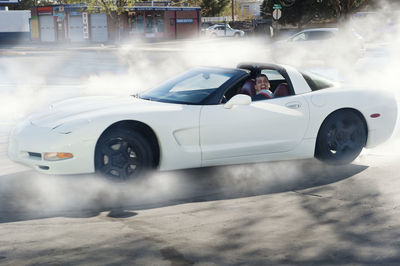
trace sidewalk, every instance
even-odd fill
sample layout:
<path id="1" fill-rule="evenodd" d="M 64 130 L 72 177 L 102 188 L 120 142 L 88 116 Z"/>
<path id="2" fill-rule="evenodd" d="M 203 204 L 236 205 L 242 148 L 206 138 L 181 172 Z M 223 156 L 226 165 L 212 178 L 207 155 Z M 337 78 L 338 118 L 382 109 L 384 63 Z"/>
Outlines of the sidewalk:
<path id="1" fill-rule="evenodd" d="M 62 50 L 81 49 L 97 49 L 112 48 L 116 48 L 117 45 L 109 43 L 108 44 L 96 43 L 50 43 L 32 42 L 10 43 L 4 43 L 0 42 L 0 54 L 16 53 L 20 52 L 29 51 L 58 51 Z"/>
<path id="2" fill-rule="evenodd" d="M 72 43 L 61 43 L 53 42 L 49 43 L 35 42 L 24 42 L 12 44 L 10 43 L 4 43 L 0 42 L 0 55 L 23 55 L 30 52 L 65 51 L 114 51 L 122 47 L 133 46 L 139 50 L 160 50 L 165 51 L 172 50 L 170 51 L 182 50 L 183 47 L 195 44 L 210 44 L 214 43 L 222 44 L 234 41 L 237 42 L 243 41 L 249 39 L 245 38 L 239 40 L 230 38 L 198 38 L 192 39 L 173 40 L 153 42 L 138 40 L 134 40 L 122 41 L 118 43 L 113 42 L 97 43 L 92 42 Z"/>

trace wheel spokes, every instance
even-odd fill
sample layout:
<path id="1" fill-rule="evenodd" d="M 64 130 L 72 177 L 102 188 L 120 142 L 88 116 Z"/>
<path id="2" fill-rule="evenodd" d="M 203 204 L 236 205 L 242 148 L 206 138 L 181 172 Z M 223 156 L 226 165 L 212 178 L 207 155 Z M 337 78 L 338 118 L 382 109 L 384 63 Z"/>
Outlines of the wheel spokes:
<path id="1" fill-rule="evenodd" d="M 129 179 L 139 168 L 140 170 L 141 159 L 137 156 L 137 152 L 135 151 L 135 147 L 128 142 L 121 139 L 114 139 L 105 144 L 101 150 L 103 158 L 101 167 L 100 168 L 102 172 L 113 177 L 123 180 Z"/>
<path id="2" fill-rule="evenodd" d="M 341 156 L 344 153 L 353 151 L 357 146 L 355 143 L 358 139 L 356 135 L 359 129 L 354 121 L 351 121 L 344 119 L 336 121 L 336 122 L 328 133 L 327 139 L 329 148 L 333 154 Z"/>
<path id="3" fill-rule="evenodd" d="M 103 155 L 110 156 L 114 155 L 118 152 L 114 150 L 111 146 L 106 145 L 102 147 L 101 151 Z"/>
<path id="4" fill-rule="evenodd" d="M 119 151 L 123 153 L 127 153 L 128 152 L 128 148 L 130 148 L 130 146 L 126 141 L 122 141 L 120 147 Z"/>

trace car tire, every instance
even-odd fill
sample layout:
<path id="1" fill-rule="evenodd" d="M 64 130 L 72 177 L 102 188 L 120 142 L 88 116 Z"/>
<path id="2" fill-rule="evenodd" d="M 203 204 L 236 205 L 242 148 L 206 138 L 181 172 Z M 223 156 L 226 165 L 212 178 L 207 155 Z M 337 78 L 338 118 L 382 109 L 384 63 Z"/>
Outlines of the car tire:
<path id="1" fill-rule="evenodd" d="M 239 38 L 240 36 L 240 34 L 239 33 L 235 33 L 234 36 L 235 38 Z"/>
<path id="2" fill-rule="evenodd" d="M 321 126 L 317 137 L 315 155 L 316 158 L 328 164 L 347 164 L 353 161 L 361 152 L 366 143 L 367 137 L 367 130 L 365 122 L 356 112 L 349 110 L 342 110 L 333 113 L 327 117 Z"/>
<path id="3" fill-rule="evenodd" d="M 139 132 L 122 128 L 118 128 L 104 134 L 99 140 L 96 146 L 95 153 L 95 166 L 96 172 L 113 180 L 118 181 L 124 181 L 142 176 L 153 167 L 153 152 L 149 143 L 146 138 L 142 136 Z"/>

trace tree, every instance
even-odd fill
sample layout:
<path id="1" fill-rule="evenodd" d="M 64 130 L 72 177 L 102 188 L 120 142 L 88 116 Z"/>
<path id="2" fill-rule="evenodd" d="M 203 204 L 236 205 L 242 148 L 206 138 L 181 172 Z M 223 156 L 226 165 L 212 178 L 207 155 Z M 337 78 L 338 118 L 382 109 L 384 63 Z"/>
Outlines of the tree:
<path id="1" fill-rule="evenodd" d="M 11 6 L 10 4 L 9 9 L 11 10 L 27 10 L 31 9 L 32 6 L 34 6 L 34 0 L 21 0 L 19 3 Z"/>
<path id="2" fill-rule="evenodd" d="M 12 5 L 9 6 L 9 9 L 12 10 L 29 10 L 34 6 L 55 5 L 53 4 L 66 4 L 66 0 L 20 0 L 18 4 Z"/>
<path id="3" fill-rule="evenodd" d="M 312 20 L 348 18 L 347 15 L 359 9 L 363 6 L 369 3 L 378 0 L 264 0 L 261 6 L 262 16 L 268 18 L 268 14 L 272 14 L 274 4 L 280 4 L 282 7 L 282 16 L 279 21 L 282 24 L 290 23 L 293 24 L 305 24 Z"/>
<path id="4" fill-rule="evenodd" d="M 198 6 L 196 7 L 200 6 L 200 5 L 202 1 L 200 0 L 171 0 L 171 5 L 176 6 Z"/>
<path id="5" fill-rule="evenodd" d="M 113 18 L 114 18 L 114 14 L 115 12 L 118 16 L 119 15 L 123 12 L 124 12 L 124 7 L 134 6 L 135 1 L 133 0 L 63 0 L 65 1 L 69 4 L 82 4 L 82 5 L 87 7 L 87 11 L 90 12 L 103 12 L 108 14 Z"/>
<path id="6" fill-rule="evenodd" d="M 334 10 L 335 14 L 337 18 L 342 18 L 346 19 L 351 12 L 372 1 L 364 0 L 329 0 Z"/>
<path id="7" fill-rule="evenodd" d="M 230 2 L 232 0 L 202 0 L 201 4 L 200 2 L 200 6 L 202 9 L 202 16 L 209 17 L 218 16 L 223 10 Z"/>
<path id="8" fill-rule="evenodd" d="M 218 16 L 230 5 L 231 1 L 232 0 L 172 0 L 172 5 L 177 6 L 200 6 L 202 9 L 202 16 L 205 17 L 209 17 Z"/>

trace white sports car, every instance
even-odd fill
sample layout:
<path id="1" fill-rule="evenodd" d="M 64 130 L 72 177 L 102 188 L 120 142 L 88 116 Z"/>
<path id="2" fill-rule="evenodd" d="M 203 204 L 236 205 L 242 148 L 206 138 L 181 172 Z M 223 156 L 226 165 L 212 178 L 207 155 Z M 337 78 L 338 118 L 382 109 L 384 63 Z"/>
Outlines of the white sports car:
<path id="1" fill-rule="evenodd" d="M 146 169 L 168 170 L 208 166 L 306 158 L 316 157 L 325 162 L 336 164 L 349 163 L 355 159 L 364 147 L 373 147 L 388 139 L 392 134 L 397 117 L 397 104 L 393 96 L 386 93 L 342 86 L 311 73 L 302 72 L 288 66 L 249 63 L 240 65 L 236 68 L 194 68 L 158 86 L 137 96 L 117 97 L 86 97 L 69 99 L 52 105 L 44 112 L 35 114 L 12 131 L 10 138 L 9 155 L 11 159 L 28 165 L 42 172 L 53 174 L 72 174 L 97 172 L 118 179 L 128 179 L 139 175 Z M 255 97 L 254 80 L 258 74 L 264 74 L 268 77 L 274 97 L 270 99 Z"/>

